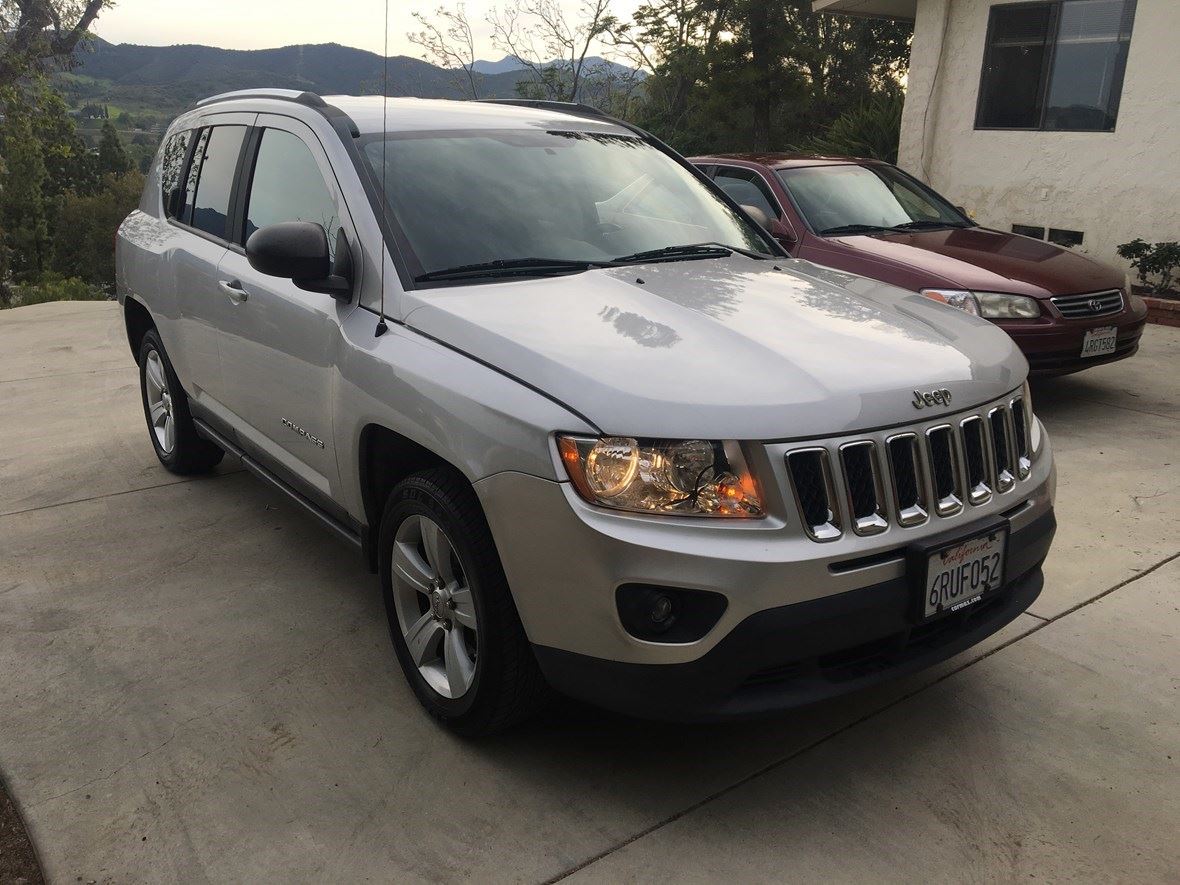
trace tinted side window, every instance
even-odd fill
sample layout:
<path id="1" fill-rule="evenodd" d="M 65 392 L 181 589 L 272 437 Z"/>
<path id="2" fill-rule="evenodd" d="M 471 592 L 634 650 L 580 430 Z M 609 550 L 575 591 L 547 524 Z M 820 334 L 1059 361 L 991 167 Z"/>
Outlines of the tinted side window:
<path id="1" fill-rule="evenodd" d="M 183 201 L 175 217 L 186 224 L 191 223 L 193 204 L 196 192 L 198 178 L 202 160 L 211 130 L 203 129 L 200 133 L 186 179 Z"/>
<path id="2" fill-rule="evenodd" d="M 244 234 L 246 239 L 260 228 L 280 222 L 303 221 L 320 224 L 326 231 L 330 248 L 334 250 L 340 225 L 335 201 L 309 148 L 299 137 L 280 129 L 266 129 L 263 134 L 255 166 L 249 199 Z"/>
<path id="3" fill-rule="evenodd" d="M 738 204 L 755 206 L 765 212 L 769 218 L 779 218 L 781 214 L 767 186 L 758 174 L 750 170 L 719 167 L 714 178 L 715 183 Z"/>
<path id="4" fill-rule="evenodd" d="M 161 187 L 163 203 L 167 217 L 175 217 L 176 212 L 181 208 L 179 194 L 184 165 L 193 134 L 192 130 L 186 130 L 176 133 L 168 139 L 163 151 L 161 162 Z"/>
<path id="5" fill-rule="evenodd" d="M 246 131 L 245 126 L 221 126 L 213 128 L 204 145 L 190 223 L 193 227 L 219 237 L 226 238 L 230 199 L 242 145 Z"/>

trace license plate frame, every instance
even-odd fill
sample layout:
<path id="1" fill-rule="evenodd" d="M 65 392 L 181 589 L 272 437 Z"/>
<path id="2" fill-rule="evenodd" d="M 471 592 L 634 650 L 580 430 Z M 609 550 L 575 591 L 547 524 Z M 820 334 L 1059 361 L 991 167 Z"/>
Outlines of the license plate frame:
<path id="1" fill-rule="evenodd" d="M 1080 357 L 1086 359 L 1105 356 L 1115 353 L 1117 349 L 1117 338 L 1118 330 L 1116 325 L 1088 329 L 1084 334 Z"/>
<path id="2" fill-rule="evenodd" d="M 911 612 L 914 624 L 923 624 L 935 621 L 978 604 L 1002 591 L 1007 584 L 1010 531 L 1010 523 L 1005 519 L 968 532 L 949 537 L 945 535 L 927 542 L 912 545 L 907 552 L 907 571 L 910 577 L 912 603 Z M 998 580 L 981 592 L 965 598 L 931 612 L 927 611 L 927 594 L 930 587 L 931 567 L 936 557 L 954 549 L 988 538 L 998 538 L 1001 544 L 1001 557 Z"/>

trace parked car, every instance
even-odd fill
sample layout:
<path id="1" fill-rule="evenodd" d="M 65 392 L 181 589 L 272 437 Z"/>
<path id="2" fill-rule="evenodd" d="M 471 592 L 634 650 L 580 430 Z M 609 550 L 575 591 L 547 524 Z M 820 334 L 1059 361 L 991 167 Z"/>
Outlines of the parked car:
<path id="1" fill-rule="evenodd" d="M 1028 607 L 1043 586 L 1041 567 L 1055 530 L 1053 456 L 1025 386 L 1026 364 L 1008 336 L 981 320 L 894 287 L 812 266 L 795 270 L 772 238 L 686 161 L 629 125 L 569 106 L 313 96 L 265 89 L 210 98 L 171 124 L 141 200 L 117 235 L 118 293 L 139 371 L 149 438 L 163 466 L 182 475 L 210 469 L 228 452 L 358 550 L 381 579 L 394 649 L 414 693 L 429 712 L 461 733 L 487 733 L 524 718 L 551 688 L 634 715 L 688 719 L 760 714 L 839 694 L 940 661 L 994 633 Z"/>
<path id="2" fill-rule="evenodd" d="M 989 319 L 1010 334 L 1027 357 L 1033 374 L 1064 374 L 1130 357 L 1137 351 L 1148 311 L 1143 301 L 1127 289 L 1125 275 L 1086 256 L 1048 242 L 980 226 L 930 188 L 891 164 L 872 160 L 779 154 L 727 154 L 691 159 L 739 203 L 756 206 L 766 214 L 775 237 L 793 256 L 897 285 Z"/>

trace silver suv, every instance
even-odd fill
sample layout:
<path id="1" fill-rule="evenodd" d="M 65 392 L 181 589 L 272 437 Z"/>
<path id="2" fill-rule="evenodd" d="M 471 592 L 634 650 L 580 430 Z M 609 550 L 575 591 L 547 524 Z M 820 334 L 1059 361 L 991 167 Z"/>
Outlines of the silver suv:
<path id="1" fill-rule="evenodd" d="M 149 436 L 164 467 L 184 475 L 211 469 L 227 451 L 357 549 L 382 582 L 394 648 L 414 692 L 429 712 L 463 734 L 487 733 L 522 719 L 553 690 L 641 716 L 693 719 L 754 715 L 815 701 L 930 665 L 974 644 L 1012 620 L 1036 598 L 1053 532 L 1054 475 L 1048 437 L 1030 409 L 1026 362 L 1002 330 L 913 293 L 788 258 L 744 210 L 664 145 L 631 126 L 578 106 L 530 102 L 469 103 L 312 95 L 269 90 L 211 97 L 171 125 L 141 202 L 118 233 L 118 290 L 141 379 Z"/>

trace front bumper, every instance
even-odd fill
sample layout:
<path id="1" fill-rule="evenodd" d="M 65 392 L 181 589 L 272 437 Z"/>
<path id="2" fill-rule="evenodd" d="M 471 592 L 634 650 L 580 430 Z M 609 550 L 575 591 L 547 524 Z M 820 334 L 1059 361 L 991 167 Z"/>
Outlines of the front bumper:
<path id="1" fill-rule="evenodd" d="M 1009 537 L 1009 574 L 1018 575 L 1000 593 L 962 611 L 924 625 L 914 626 L 912 588 L 905 576 L 838 595 L 763 611 L 745 619 L 706 655 L 694 661 L 672 665 L 636 664 L 605 660 L 545 647 L 534 647 L 545 677 L 561 692 L 603 707 L 648 719 L 705 720 L 749 717 L 806 705 L 921 670 L 971 647 L 1012 621 L 1037 598 L 1044 582 L 1041 567 L 1056 529 L 1052 510 Z"/>
<path id="2" fill-rule="evenodd" d="M 1028 360 L 1031 375 L 1040 376 L 1063 375 L 1128 358 L 1137 352 L 1146 322 L 1146 306 L 1136 297 L 1120 314 L 1088 320 L 1065 319 L 1057 315 L 1045 315 L 1040 320 L 1029 322 L 995 322 L 1011 336 Z M 1082 358 L 1081 351 L 1084 337 L 1087 330 L 1113 326 L 1118 329 L 1116 349 L 1113 353 L 1099 357 Z"/>

